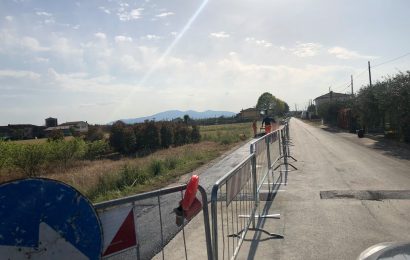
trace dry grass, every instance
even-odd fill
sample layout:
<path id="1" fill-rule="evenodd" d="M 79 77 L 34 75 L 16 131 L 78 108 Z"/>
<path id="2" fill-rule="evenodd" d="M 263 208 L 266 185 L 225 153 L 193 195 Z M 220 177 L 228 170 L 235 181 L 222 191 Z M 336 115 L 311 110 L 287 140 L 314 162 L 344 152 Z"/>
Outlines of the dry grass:
<path id="1" fill-rule="evenodd" d="M 38 144 L 42 143 L 47 142 L 47 138 L 39 138 L 37 139 L 18 140 L 12 141 L 11 142 L 23 144 Z M 67 141 L 75 138 L 72 136 L 67 136 L 63 138 Z"/>
<path id="2" fill-rule="evenodd" d="M 135 193 L 147 191 L 166 186 L 175 181 L 178 176 L 188 173 L 200 166 L 219 156 L 225 151 L 231 148 L 232 145 L 227 146 L 212 142 L 203 142 L 196 144 L 191 144 L 179 147 L 161 150 L 143 158 L 125 158 L 115 161 L 111 160 L 85 161 L 66 171 L 53 173 L 43 176 L 49 178 L 61 181 L 70 185 L 76 188 L 81 192 L 89 195 L 91 190 L 99 185 L 102 178 L 108 175 L 114 175 L 120 172 L 125 167 L 145 168 L 152 163 L 153 160 L 157 160 L 164 161 L 168 158 L 177 156 L 181 158 L 196 156 L 197 158 L 188 159 L 186 164 L 173 171 L 172 174 L 164 174 L 157 177 L 158 181 L 150 181 L 144 185 L 133 188 L 130 192 Z M 101 196 L 91 197 L 92 201 L 100 201 L 106 199 L 110 199 L 126 195 L 127 192 L 123 192 L 115 190 L 115 194 L 102 194 Z"/>
<path id="3" fill-rule="evenodd" d="M 203 165 L 211 161 L 241 142 L 250 138 L 254 134 L 250 123 L 243 123 L 243 124 L 208 126 L 200 128 L 203 141 L 196 144 L 190 144 L 178 147 L 160 150 L 148 156 L 142 157 L 126 157 L 116 160 L 106 159 L 91 161 L 83 160 L 74 162 L 70 167 L 66 169 L 58 167 L 46 170 L 48 171 L 40 176 L 61 181 L 74 187 L 87 196 L 94 202 L 111 199 L 164 187 L 175 182 L 181 176 L 194 171 Z M 13 170 L 3 171 L 0 174 L 0 182 L 26 177 L 22 174 Z M 145 181 L 131 185 L 129 182 L 129 175 L 132 178 L 139 178 L 140 174 L 146 177 Z M 37 139 L 35 140 L 25 140 L 19 142 L 32 143 L 38 143 L 45 142 L 46 139 Z M 159 166 L 159 173 L 155 173 L 155 166 Z M 171 160 L 175 165 L 171 167 L 168 165 Z"/>

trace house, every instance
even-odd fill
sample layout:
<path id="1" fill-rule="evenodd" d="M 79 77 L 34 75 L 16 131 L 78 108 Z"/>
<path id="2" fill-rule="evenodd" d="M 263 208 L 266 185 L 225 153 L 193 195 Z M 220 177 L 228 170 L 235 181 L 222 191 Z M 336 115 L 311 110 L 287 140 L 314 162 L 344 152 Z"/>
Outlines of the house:
<path id="1" fill-rule="evenodd" d="M 49 127 L 45 129 L 44 130 L 45 133 L 47 137 L 49 137 L 51 133 L 51 132 L 56 131 L 62 131 L 64 135 L 64 136 L 68 136 L 72 135 L 71 131 L 70 130 L 70 126 L 57 126 L 53 127 Z"/>
<path id="2" fill-rule="evenodd" d="M 32 139 L 36 137 L 42 137 L 43 133 L 44 127 L 34 125 L 30 124 L 9 124 L 6 126 L 2 126 L 0 130 L 0 136 L 6 139 L 20 140 L 23 139 Z"/>
<path id="3" fill-rule="evenodd" d="M 320 96 L 314 99 L 315 104 L 316 106 L 316 110 L 321 105 L 325 103 L 334 102 L 338 102 L 345 101 L 351 99 L 352 95 L 349 94 L 339 93 L 331 91 L 330 92 Z"/>
<path id="4" fill-rule="evenodd" d="M 58 126 L 58 122 L 57 118 L 48 117 L 50 118 L 46 118 L 45 121 L 45 125 L 47 128 L 50 127 L 54 127 Z"/>
<path id="5" fill-rule="evenodd" d="M 259 119 L 260 117 L 260 111 L 258 109 L 254 108 L 247 108 L 246 110 L 242 109 L 240 113 L 238 115 L 239 118 L 244 120 L 249 119 L 253 120 L 254 119 Z"/>
<path id="6" fill-rule="evenodd" d="M 82 133 L 84 133 L 88 132 L 88 123 L 83 121 L 75 121 L 73 122 L 67 122 L 60 125 L 58 126 L 67 126 L 75 131 Z"/>

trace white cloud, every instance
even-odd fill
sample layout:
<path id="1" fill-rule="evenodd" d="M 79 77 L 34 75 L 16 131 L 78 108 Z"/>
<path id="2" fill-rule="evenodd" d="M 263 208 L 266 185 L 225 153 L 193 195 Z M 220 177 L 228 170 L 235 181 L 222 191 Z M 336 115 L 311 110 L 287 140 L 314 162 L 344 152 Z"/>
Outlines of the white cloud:
<path id="1" fill-rule="evenodd" d="M 100 6 L 99 9 L 103 12 L 107 14 L 111 14 L 111 11 L 105 7 L 104 6 Z"/>
<path id="2" fill-rule="evenodd" d="M 142 37 L 143 39 L 154 40 L 159 40 L 163 37 L 161 37 L 157 35 L 151 34 L 147 34 L 149 35 L 144 35 L 146 36 Z"/>
<path id="3" fill-rule="evenodd" d="M 116 36 L 115 37 L 115 42 L 119 43 L 122 42 L 131 42 L 134 40 L 131 37 L 120 35 Z"/>
<path id="4" fill-rule="evenodd" d="M 230 36 L 229 34 L 223 31 L 219 32 L 210 33 L 210 37 L 217 38 L 229 38 Z"/>
<path id="5" fill-rule="evenodd" d="M 50 61 L 48 60 L 50 59 L 41 57 L 37 57 L 34 59 L 36 62 L 43 63 L 47 63 Z"/>
<path id="6" fill-rule="evenodd" d="M 32 79 L 30 80 L 38 79 L 40 78 L 40 74 L 32 72 L 33 71 L 17 70 L 0 70 L 0 78 L 8 78 L 6 77 L 13 78 L 23 78 Z"/>
<path id="7" fill-rule="evenodd" d="M 121 7 L 119 10 L 119 12 L 117 14 L 120 20 L 123 21 L 128 21 L 133 20 L 140 19 L 142 14 L 141 14 L 144 9 L 145 8 L 141 8 L 133 9 L 130 11 L 125 11 L 125 8 Z"/>
<path id="8" fill-rule="evenodd" d="M 271 47 L 272 45 L 272 43 L 265 40 L 258 40 L 252 37 L 247 37 L 245 40 L 245 41 L 254 43 L 259 46 L 266 47 Z"/>
<path id="9" fill-rule="evenodd" d="M 316 56 L 321 49 L 322 47 L 322 45 L 317 43 L 300 43 L 300 42 L 293 48 L 288 49 L 295 55 L 299 57 L 311 57 Z"/>
<path id="10" fill-rule="evenodd" d="M 161 18 L 173 15 L 175 14 L 172 12 L 165 12 L 161 13 L 155 16 Z"/>
<path id="11" fill-rule="evenodd" d="M 53 14 L 46 12 L 42 11 L 38 11 L 35 13 L 39 16 L 51 17 L 52 15 Z"/>
<path id="12" fill-rule="evenodd" d="M 4 19 L 10 22 L 13 21 L 14 17 L 12 16 L 5 16 Z"/>
<path id="13" fill-rule="evenodd" d="M 94 34 L 95 37 L 99 39 L 104 40 L 106 39 L 106 34 L 101 32 L 98 32 Z"/>
<path id="14" fill-rule="evenodd" d="M 24 48 L 26 48 L 33 51 L 45 51 L 49 50 L 49 48 L 41 46 L 38 40 L 34 38 L 30 37 L 23 37 L 20 41 L 21 46 Z"/>
<path id="15" fill-rule="evenodd" d="M 170 33 L 172 36 L 177 36 L 178 33 L 174 31 Z"/>
<path id="16" fill-rule="evenodd" d="M 355 51 L 349 50 L 345 48 L 337 46 L 336 46 L 329 49 L 328 48 L 328 53 L 329 53 L 336 56 L 337 58 L 342 59 L 373 59 L 378 57 L 372 56 L 370 56 L 362 55 Z"/>

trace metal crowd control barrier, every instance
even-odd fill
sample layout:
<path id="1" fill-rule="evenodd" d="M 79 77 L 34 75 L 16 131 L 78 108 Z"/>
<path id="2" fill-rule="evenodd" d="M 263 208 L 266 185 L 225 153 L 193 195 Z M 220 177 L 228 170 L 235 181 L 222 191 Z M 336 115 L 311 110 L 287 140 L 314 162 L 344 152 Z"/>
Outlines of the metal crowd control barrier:
<path id="1" fill-rule="evenodd" d="M 214 259 L 234 259 L 237 255 L 251 223 L 254 228 L 255 220 L 257 189 L 257 184 L 255 168 L 256 163 L 255 158 L 255 154 L 251 154 L 232 170 L 216 182 L 212 189 L 211 198 L 212 226 L 212 242 Z M 250 217 L 241 217 L 246 215 Z"/>
<path id="2" fill-rule="evenodd" d="M 112 238 L 111 245 L 104 245 L 103 254 L 102 259 L 150 259 L 161 251 L 162 259 L 166 259 L 167 255 L 164 248 L 169 241 L 173 238 L 175 234 L 182 230 L 183 238 L 181 242 L 185 255 L 185 259 L 188 259 L 187 246 L 188 242 L 185 238 L 185 231 L 184 226 L 188 223 L 187 219 L 179 228 L 176 224 L 176 216 L 173 212 L 173 208 L 177 207 L 183 196 L 183 192 L 186 188 L 186 184 L 180 186 L 163 189 L 114 200 L 104 202 L 93 205 L 99 214 L 101 221 L 103 217 L 107 223 L 107 231 L 103 227 L 104 237 L 111 235 L 106 232 L 113 233 L 109 229 L 113 226 L 118 226 L 115 222 L 125 209 L 126 214 L 129 214 L 131 221 L 133 225 L 128 225 L 123 232 L 128 232 L 122 240 L 114 238 L 122 231 L 118 231 L 116 236 L 112 235 L 104 244 L 109 244 Z M 208 260 L 212 259 L 211 237 L 209 219 L 207 197 L 205 190 L 199 185 L 200 199 L 202 206 L 205 234 L 205 238 Z M 123 250 L 117 243 L 125 243 L 129 246 Z M 135 237 L 134 245 L 127 241 Z M 135 227 L 135 232 L 128 233 L 133 229 Z M 189 257 L 194 258 L 197 256 L 193 254 Z M 108 214 L 113 211 L 115 214 Z"/>
<path id="3" fill-rule="evenodd" d="M 289 119 L 287 119 L 283 125 L 273 132 L 266 135 L 252 142 L 250 146 L 250 155 L 236 167 L 220 179 L 216 183 L 213 187 L 211 196 L 212 236 L 212 242 L 213 256 L 215 260 L 222 259 L 236 259 L 247 232 L 251 230 L 261 231 L 275 238 L 283 238 L 282 236 L 270 233 L 257 227 L 256 219 L 271 218 L 279 218 L 281 214 L 259 215 L 259 207 L 261 196 L 261 192 L 266 192 L 263 188 L 266 184 L 268 188 L 268 198 L 282 183 L 282 173 L 286 171 L 286 179 L 289 164 L 287 159 L 291 157 L 289 147 L 290 142 L 289 125 Z M 287 166 L 285 170 L 280 169 L 278 176 L 275 181 L 274 171 L 283 165 Z"/>
<path id="4" fill-rule="evenodd" d="M 297 161 L 290 153 L 290 146 L 292 146 L 291 140 L 290 137 L 289 122 L 289 118 L 288 118 L 284 120 L 284 125 L 281 131 L 282 149 L 282 157 L 284 160 L 283 166 L 284 164 L 286 167 L 286 171 L 288 171 L 287 167 L 290 166 L 294 169 L 297 170 L 297 169 L 295 166 L 288 162 L 289 157 L 290 158 L 294 160 L 295 162 Z"/>

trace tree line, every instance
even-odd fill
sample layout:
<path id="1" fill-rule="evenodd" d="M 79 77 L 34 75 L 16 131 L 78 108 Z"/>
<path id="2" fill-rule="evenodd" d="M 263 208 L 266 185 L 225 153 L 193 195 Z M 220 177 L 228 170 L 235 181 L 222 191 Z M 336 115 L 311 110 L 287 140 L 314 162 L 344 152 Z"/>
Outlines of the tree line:
<path id="1" fill-rule="evenodd" d="M 393 76 L 386 77 L 382 80 L 377 82 L 371 86 L 369 85 L 362 87 L 352 99 L 344 102 L 334 102 L 318 106 L 318 114 L 326 121 L 332 123 L 337 123 L 339 115 L 340 118 L 341 109 L 346 108 L 350 110 L 349 120 L 351 130 L 361 129 L 365 129 L 366 131 L 383 132 L 387 135 L 410 143 L 410 71 L 405 72 L 401 72 Z"/>
<path id="2" fill-rule="evenodd" d="M 127 155 L 137 153 L 144 155 L 160 149 L 166 149 L 172 146 L 179 146 L 190 143 L 198 143 L 201 138 L 199 128 L 196 124 L 191 126 L 188 124 L 189 118 L 185 118 L 184 122 L 169 122 L 165 121 L 163 122 L 147 121 L 141 124 L 128 125 L 119 120 L 111 126 L 109 142 L 112 148 L 119 153 Z"/>

